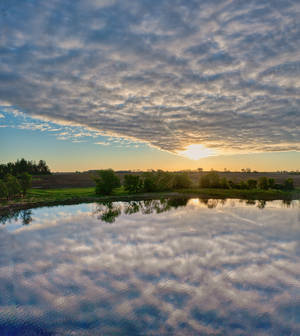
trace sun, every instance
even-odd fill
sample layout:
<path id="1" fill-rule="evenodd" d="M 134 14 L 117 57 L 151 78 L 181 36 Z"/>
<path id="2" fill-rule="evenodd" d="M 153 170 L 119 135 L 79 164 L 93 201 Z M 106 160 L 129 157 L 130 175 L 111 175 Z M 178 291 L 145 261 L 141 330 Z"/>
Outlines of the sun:
<path id="1" fill-rule="evenodd" d="M 178 154 L 193 160 L 198 160 L 202 158 L 204 158 L 215 155 L 215 154 L 212 150 L 207 148 L 200 144 L 192 144 L 188 146 L 187 146 L 185 150 L 179 151 L 177 152 Z"/>

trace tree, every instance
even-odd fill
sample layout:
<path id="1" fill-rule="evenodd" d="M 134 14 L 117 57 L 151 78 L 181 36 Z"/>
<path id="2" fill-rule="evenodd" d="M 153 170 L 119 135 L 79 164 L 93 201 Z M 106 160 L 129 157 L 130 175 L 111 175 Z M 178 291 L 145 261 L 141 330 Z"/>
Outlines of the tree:
<path id="1" fill-rule="evenodd" d="M 293 190 L 294 188 L 294 183 L 292 178 L 289 178 L 285 180 L 284 183 L 283 188 L 286 190 Z"/>
<path id="2" fill-rule="evenodd" d="M 256 189 L 257 187 L 257 180 L 253 179 L 248 179 L 247 184 L 249 189 Z"/>
<path id="3" fill-rule="evenodd" d="M 173 183 L 173 174 L 169 172 L 165 172 L 161 170 L 158 170 L 155 174 L 156 184 L 158 192 L 159 191 L 167 191 L 172 189 Z"/>
<path id="4" fill-rule="evenodd" d="M 20 184 L 23 196 L 25 196 L 27 191 L 31 186 L 32 179 L 31 175 L 26 172 L 22 172 L 18 177 L 18 180 Z"/>
<path id="5" fill-rule="evenodd" d="M 191 186 L 192 182 L 188 174 L 184 173 L 176 173 L 173 178 L 173 188 L 178 188 L 176 189 L 184 188 L 188 188 Z"/>
<path id="6" fill-rule="evenodd" d="M 102 170 L 98 171 L 98 177 L 94 177 L 94 179 L 96 183 L 96 191 L 95 189 L 96 194 L 101 195 L 110 195 L 115 187 L 120 187 L 120 180 L 118 176 L 116 175 L 112 169 L 108 169 L 106 170 Z"/>
<path id="7" fill-rule="evenodd" d="M 42 175 L 49 174 L 50 174 L 50 172 L 49 168 L 44 160 L 40 160 L 37 167 L 38 169 L 39 174 L 44 174 Z"/>
<path id="8" fill-rule="evenodd" d="M 275 180 L 273 178 L 269 178 L 268 181 L 268 185 L 270 189 L 274 189 L 275 185 Z"/>
<path id="9" fill-rule="evenodd" d="M 3 180 L 0 180 L 0 199 L 3 199 L 8 197 L 8 192 L 6 184 Z"/>
<path id="10" fill-rule="evenodd" d="M 220 180 L 219 175 L 214 171 L 212 171 L 207 174 L 203 176 L 202 175 L 199 182 L 199 186 L 203 188 L 220 188 Z"/>
<path id="11" fill-rule="evenodd" d="M 229 189 L 229 187 L 226 177 L 222 177 L 224 178 L 221 178 L 220 183 L 220 188 L 225 189 Z"/>
<path id="12" fill-rule="evenodd" d="M 264 177 L 260 177 L 258 183 L 259 188 L 265 190 L 267 190 L 269 187 L 269 183 L 268 178 L 263 176 Z"/>
<path id="13" fill-rule="evenodd" d="M 147 172 L 143 174 L 143 190 L 146 192 L 153 192 L 157 191 L 156 181 L 155 180 L 155 176 L 154 172 Z"/>
<path id="14" fill-rule="evenodd" d="M 22 190 L 21 187 L 21 186 L 18 180 L 15 176 L 9 174 L 9 175 L 6 176 L 6 183 L 8 198 L 10 198 L 20 195 Z"/>
<path id="15" fill-rule="evenodd" d="M 135 193 L 139 192 L 142 188 L 142 180 L 141 180 L 139 175 L 125 175 L 124 178 L 124 189 L 130 193 Z"/>

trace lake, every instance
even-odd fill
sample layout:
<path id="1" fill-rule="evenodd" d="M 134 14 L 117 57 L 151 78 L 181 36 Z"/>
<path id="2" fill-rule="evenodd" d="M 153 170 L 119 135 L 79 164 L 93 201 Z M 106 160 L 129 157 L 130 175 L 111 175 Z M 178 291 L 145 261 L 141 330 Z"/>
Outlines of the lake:
<path id="1" fill-rule="evenodd" d="M 0 335 L 200 335 L 300 335 L 300 201 L 285 202 L 279 201 L 266 202 L 262 201 L 181 199 L 132 202 L 123 202 L 47 207 L 21 211 L 0 217 Z"/>

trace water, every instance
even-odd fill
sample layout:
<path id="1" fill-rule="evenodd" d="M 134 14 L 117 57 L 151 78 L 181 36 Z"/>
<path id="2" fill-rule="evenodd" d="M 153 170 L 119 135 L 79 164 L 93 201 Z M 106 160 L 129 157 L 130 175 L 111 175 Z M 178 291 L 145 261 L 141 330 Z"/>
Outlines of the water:
<path id="1" fill-rule="evenodd" d="M 34 209 L 1 218 L 0 233 L 0 335 L 226 335 L 300 335 L 300 202 L 296 201 L 286 204 L 280 201 L 268 202 L 248 202 L 236 200 L 220 201 L 216 200 L 202 201 L 197 199 L 185 200 L 172 200 L 123 203 L 87 204 Z"/>

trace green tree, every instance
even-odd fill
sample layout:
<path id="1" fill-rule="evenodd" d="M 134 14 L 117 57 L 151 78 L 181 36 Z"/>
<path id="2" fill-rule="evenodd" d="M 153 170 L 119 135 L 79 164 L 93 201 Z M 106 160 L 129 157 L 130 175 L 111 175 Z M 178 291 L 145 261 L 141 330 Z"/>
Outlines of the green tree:
<path id="1" fill-rule="evenodd" d="M 25 196 L 27 191 L 31 186 L 32 179 L 31 175 L 26 172 L 22 172 L 18 177 L 18 180 L 20 184 L 23 196 Z"/>
<path id="2" fill-rule="evenodd" d="M 268 181 L 268 185 L 270 189 L 274 189 L 275 187 L 275 180 L 273 178 L 269 178 Z"/>
<path id="3" fill-rule="evenodd" d="M 292 178 L 289 178 L 285 180 L 284 183 L 283 188 L 286 190 L 293 190 L 294 188 L 294 183 Z"/>
<path id="4" fill-rule="evenodd" d="M 146 192 L 153 192 L 157 191 L 157 187 L 156 183 L 155 176 L 154 172 L 147 172 L 143 174 L 143 190 Z"/>
<path id="5" fill-rule="evenodd" d="M 256 189 L 257 187 L 257 180 L 253 179 L 248 179 L 247 184 L 249 189 Z"/>
<path id="6" fill-rule="evenodd" d="M 109 169 L 105 170 L 101 170 L 97 172 L 98 176 L 93 178 L 95 179 L 96 184 L 96 188 L 95 190 L 96 194 L 101 195 L 109 195 L 112 193 L 113 189 L 120 186 L 120 180 L 119 178 L 112 169 Z"/>
<path id="7" fill-rule="evenodd" d="M 229 189 L 229 185 L 227 180 L 226 177 L 224 177 L 220 179 L 220 188 L 225 189 Z"/>
<path id="8" fill-rule="evenodd" d="M 173 183 L 173 174 L 169 172 L 165 172 L 161 170 L 158 170 L 155 174 L 156 184 L 158 192 L 159 191 L 167 191 L 172 189 Z"/>
<path id="9" fill-rule="evenodd" d="M 207 174 L 200 177 L 199 186 L 203 188 L 220 188 L 220 178 L 218 174 L 214 171 L 212 171 Z"/>
<path id="10" fill-rule="evenodd" d="M 135 193 L 139 192 L 142 188 L 142 180 L 141 180 L 139 175 L 129 175 L 129 174 L 124 176 L 124 189 L 130 193 Z"/>
<path id="11" fill-rule="evenodd" d="M 188 174 L 186 173 L 176 173 L 173 178 L 173 188 L 177 189 L 184 188 L 188 188 L 191 186 L 192 182 Z"/>
<path id="12" fill-rule="evenodd" d="M 8 192 L 6 184 L 3 180 L 0 180 L 0 199 L 3 199 L 8 197 Z"/>
<path id="13" fill-rule="evenodd" d="M 265 190 L 267 190 L 269 187 L 269 183 L 268 178 L 263 176 L 264 177 L 260 177 L 258 183 L 259 188 Z"/>
<path id="14" fill-rule="evenodd" d="M 6 176 L 6 183 L 8 198 L 13 198 L 21 194 L 22 190 L 21 186 L 18 180 L 15 176 L 9 174 L 9 175 Z"/>

